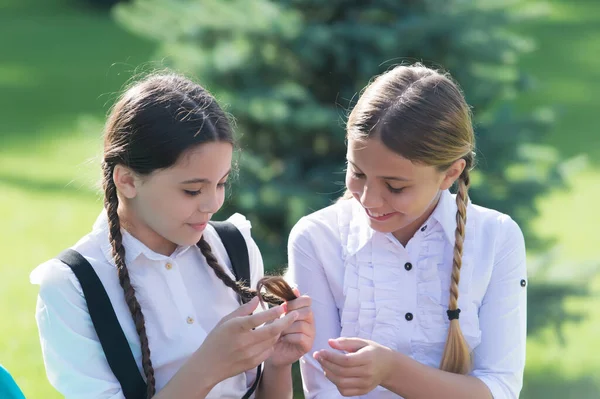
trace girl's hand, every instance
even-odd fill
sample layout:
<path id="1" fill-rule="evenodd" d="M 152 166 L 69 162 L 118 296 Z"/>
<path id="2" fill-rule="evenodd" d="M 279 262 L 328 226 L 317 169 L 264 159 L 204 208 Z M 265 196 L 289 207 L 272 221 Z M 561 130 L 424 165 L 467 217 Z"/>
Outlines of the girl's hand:
<path id="1" fill-rule="evenodd" d="M 329 344 L 332 348 L 347 352 L 342 353 L 325 350 L 314 352 L 313 357 L 320 363 L 327 378 L 336 385 L 340 393 L 344 396 L 353 396 L 364 395 L 371 391 L 387 379 L 391 371 L 392 360 L 394 352 L 388 348 L 371 341 L 358 338 L 342 338 L 330 339 Z"/>
<path id="2" fill-rule="evenodd" d="M 315 333 L 314 319 L 311 307 L 311 298 L 307 296 L 301 296 L 297 288 L 292 289 L 298 298 L 282 304 L 287 314 L 294 312 L 298 312 L 298 317 L 294 323 L 283 331 L 275 346 L 274 352 L 267 361 L 276 367 L 291 365 L 311 349 L 314 341 Z"/>
<path id="3" fill-rule="evenodd" d="M 279 317 L 284 313 L 284 306 L 278 306 L 256 314 L 252 314 L 259 303 L 258 298 L 256 297 L 222 319 L 208 335 L 200 347 L 193 356 L 198 362 L 198 370 L 203 370 L 206 378 L 206 374 L 210 374 L 215 385 L 226 379 L 256 367 L 267 359 L 273 353 L 274 347 L 283 331 L 291 326 L 300 314 L 296 311 L 290 312 L 283 317 Z M 263 323 L 268 323 L 260 328 Z"/>

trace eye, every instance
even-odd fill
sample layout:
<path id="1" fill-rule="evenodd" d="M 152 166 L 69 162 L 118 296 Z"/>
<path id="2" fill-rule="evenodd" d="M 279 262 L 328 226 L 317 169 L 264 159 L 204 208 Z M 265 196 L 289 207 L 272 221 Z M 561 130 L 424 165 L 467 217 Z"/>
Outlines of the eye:
<path id="1" fill-rule="evenodd" d="M 224 181 L 224 182 L 219 183 L 218 182 L 217 187 L 222 188 L 223 188 L 227 187 L 229 182 L 228 181 Z"/>
<path id="2" fill-rule="evenodd" d="M 392 193 L 397 194 L 401 193 L 406 187 L 396 188 L 393 187 L 388 184 L 387 186 L 389 191 Z"/>
<path id="3" fill-rule="evenodd" d="M 362 173 L 359 173 L 352 171 L 351 170 L 351 174 L 352 178 L 361 179 L 365 177 L 366 176 Z"/>
<path id="4" fill-rule="evenodd" d="M 185 193 L 190 196 L 196 196 L 200 194 L 201 192 L 201 190 L 193 191 L 188 190 L 184 190 Z"/>

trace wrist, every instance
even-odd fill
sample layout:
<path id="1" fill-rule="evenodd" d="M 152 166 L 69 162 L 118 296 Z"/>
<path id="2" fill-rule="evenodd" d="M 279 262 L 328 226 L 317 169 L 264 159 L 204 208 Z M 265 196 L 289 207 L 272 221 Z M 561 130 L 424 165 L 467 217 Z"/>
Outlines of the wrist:
<path id="1" fill-rule="evenodd" d="M 270 373 L 279 374 L 283 374 L 281 375 L 287 374 L 291 375 L 292 364 L 286 364 L 282 365 L 273 363 L 270 358 L 264 361 L 264 370 L 267 371 L 267 369 Z"/>
<path id="2" fill-rule="evenodd" d="M 155 399 L 163 399 L 184 397 L 192 399 L 202 399 L 206 398 L 215 385 L 213 377 L 202 370 L 196 370 L 193 364 L 187 363 L 176 373 L 163 389 L 154 396 Z"/>
<path id="3" fill-rule="evenodd" d="M 212 362 L 199 350 L 191 356 L 175 375 L 172 380 L 178 381 L 177 387 L 186 387 L 184 391 L 185 395 L 178 396 L 176 395 L 170 395 L 167 397 L 178 397 L 205 398 L 214 387 L 225 378 L 222 378 L 216 362 Z"/>
<path id="4" fill-rule="evenodd" d="M 403 354 L 386 347 L 382 354 L 382 358 L 384 366 L 384 375 L 380 385 L 384 387 L 388 387 L 394 381 L 398 378 L 398 374 L 400 374 L 395 371 L 402 370 L 405 366 L 406 355 Z"/>

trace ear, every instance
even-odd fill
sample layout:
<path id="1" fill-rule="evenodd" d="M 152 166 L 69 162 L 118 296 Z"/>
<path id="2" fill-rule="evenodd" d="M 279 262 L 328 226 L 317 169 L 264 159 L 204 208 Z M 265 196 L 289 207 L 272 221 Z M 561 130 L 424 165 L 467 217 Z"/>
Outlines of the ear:
<path id="1" fill-rule="evenodd" d="M 449 189 L 460 176 L 465 168 L 466 166 L 466 161 L 463 159 L 459 159 L 452 164 L 444 173 L 443 179 L 440 186 L 440 189 L 443 190 Z"/>
<path id="2" fill-rule="evenodd" d="M 130 169 L 122 165 L 115 165 L 113 172 L 113 180 L 118 192 L 126 198 L 130 199 L 134 198 L 137 194 L 137 190 L 138 178 L 136 174 Z"/>

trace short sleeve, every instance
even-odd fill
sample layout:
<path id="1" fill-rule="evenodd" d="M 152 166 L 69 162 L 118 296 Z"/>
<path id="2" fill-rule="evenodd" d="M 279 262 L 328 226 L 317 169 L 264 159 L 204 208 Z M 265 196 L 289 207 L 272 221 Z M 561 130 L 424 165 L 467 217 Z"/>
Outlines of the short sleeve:
<path id="1" fill-rule="evenodd" d="M 251 236 L 251 230 L 252 226 L 250 221 L 244 216 L 238 213 L 235 213 L 226 220 L 236 226 L 243 236 L 246 242 L 248 248 L 250 265 L 251 287 L 255 287 L 258 282 L 264 275 L 264 266 L 261 253 L 256 243 Z"/>
<path id="2" fill-rule="evenodd" d="M 91 320 L 85 299 L 78 281 L 68 266 L 57 260 L 51 260 L 39 266 L 31 273 L 30 282 L 40 285 L 37 303 L 36 318 L 47 376 L 51 384 L 67 399 L 124 399 L 120 384 L 110 369 Z"/>

